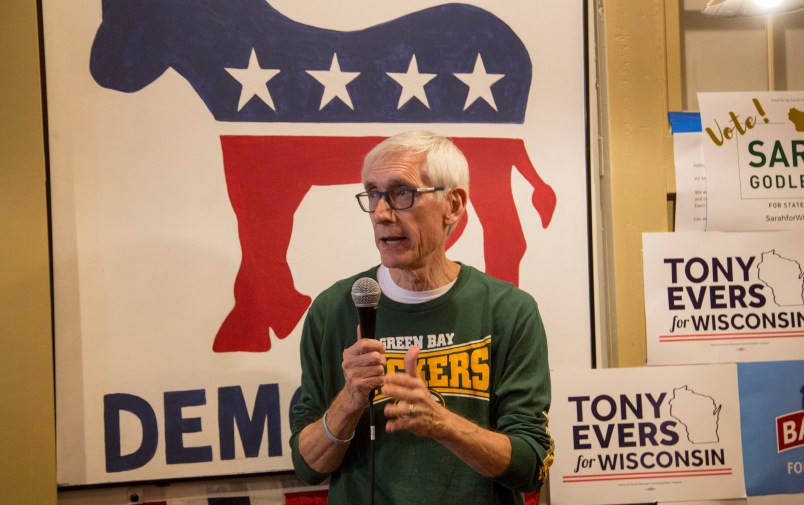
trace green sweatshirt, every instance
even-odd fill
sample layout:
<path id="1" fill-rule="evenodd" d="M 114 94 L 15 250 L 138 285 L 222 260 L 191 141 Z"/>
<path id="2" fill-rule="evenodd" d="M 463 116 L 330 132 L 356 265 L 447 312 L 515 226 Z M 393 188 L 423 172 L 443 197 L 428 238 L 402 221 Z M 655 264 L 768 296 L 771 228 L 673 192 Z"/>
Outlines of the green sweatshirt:
<path id="1" fill-rule="evenodd" d="M 374 405 L 376 430 L 375 451 L 376 504 L 446 504 L 522 504 L 521 492 L 538 489 L 544 482 L 552 457 L 552 440 L 546 425 L 550 401 L 550 381 L 545 332 L 534 298 L 511 284 L 500 281 L 464 264 L 455 285 L 441 297 L 421 304 L 401 304 L 383 296 L 378 307 L 376 337 L 386 345 L 387 373 L 404 371 L 403 353 L 414 344 L 422 348 L 418 360 L 419 371 L 434 397 L 446 408 L 474 422 L 509 436 L 513 451 L 509 468 L 494 480 L 483 477 L 434 440 L 415 436 L 407 432 L 386 434 L 383 410 L 387 397 L 377 394 Z M 328 477 L 311 469 L 298 452 L 298 435 L 304 427 L 320 418 L 344 385 L 341 363 L 343 351 L 355 342 L 358 319 L 350 293 L 353 282 L 360 277 L 376 278 L 376 268 L 338 282 L 315 298 L 305 321 L 301 340 L 302 394 L 293 409 L 291 445 L 294 467 L 300 478 L 313 485 Z M 328 503 L 358 505 L 369 504 L 370 466 L 369 414 L 366 408 L 340 468 L 331 474 Z"/>

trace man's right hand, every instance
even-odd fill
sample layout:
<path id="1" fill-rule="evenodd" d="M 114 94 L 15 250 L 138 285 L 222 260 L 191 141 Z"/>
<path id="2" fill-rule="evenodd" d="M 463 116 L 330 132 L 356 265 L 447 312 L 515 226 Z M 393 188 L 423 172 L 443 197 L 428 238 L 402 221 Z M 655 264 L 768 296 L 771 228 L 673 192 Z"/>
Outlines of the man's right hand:
<path id="1" fill-rule="evenodd" d="M 378 389 L 383 385 L 384 367 L 386 363 L 385 352 L 385 346 L 379 341 L 372 339 L 364 339 L 360 337 L 360 330 L 358 326 L 358 340 L 343 352 L 342 366 L 345 382 L 345 388 L 352 407 L 355 411 L 362 411 L 368 403 L 369 396 L 372 390 Z"/>

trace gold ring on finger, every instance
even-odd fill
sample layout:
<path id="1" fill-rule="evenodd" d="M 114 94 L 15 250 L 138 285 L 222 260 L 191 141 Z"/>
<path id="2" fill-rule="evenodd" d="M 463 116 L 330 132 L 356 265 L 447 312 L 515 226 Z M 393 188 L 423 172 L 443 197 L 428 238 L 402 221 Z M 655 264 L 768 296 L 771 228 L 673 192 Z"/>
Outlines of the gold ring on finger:
<path id="1" fill-rule="evenodd" d="M 414 414 L 416 405 L 412 403 L 410 403 L 409 406 L 409 416 L 411 416 L 411 418 Z"/>

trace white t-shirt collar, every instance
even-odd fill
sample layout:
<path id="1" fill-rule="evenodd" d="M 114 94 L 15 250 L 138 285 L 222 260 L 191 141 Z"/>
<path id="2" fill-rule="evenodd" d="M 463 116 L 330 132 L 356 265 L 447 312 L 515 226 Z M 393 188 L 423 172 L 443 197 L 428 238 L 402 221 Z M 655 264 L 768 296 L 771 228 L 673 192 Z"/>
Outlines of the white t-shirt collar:
<path id="1" fill-rule="evenodd" d="M 457 282 L 457 278 L 451 282 L 445 285 L 435 289 L 426 291 L 413 291 L 402 288 L 395 283 L 391 276 L 390 269 L 380 264 L 377 275 L 378 280 L 382 293 L 391 300 L 401 303 L 410 304 L 417 304 L 427 302 L 435 299 L 441 296 L 450 290 L 453 285 Z"/>

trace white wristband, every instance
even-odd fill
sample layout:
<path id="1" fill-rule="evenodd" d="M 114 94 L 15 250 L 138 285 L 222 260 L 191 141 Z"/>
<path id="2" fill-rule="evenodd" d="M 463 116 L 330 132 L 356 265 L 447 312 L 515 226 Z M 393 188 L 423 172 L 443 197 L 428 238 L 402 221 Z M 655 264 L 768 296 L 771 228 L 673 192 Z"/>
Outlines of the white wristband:
<path id="1" fill-rule="evenodd" d="M 324 414 L 322 418 L 322 428 L 324 433 L 327 437 L 330 440 L 334 443 L 340 445 L 348 444 L 354 437 L 354 431 L 348 439 L 342 440 L 336 437 L 329 431 L 326 420 L 328 411 L 327 409 Z"/>

